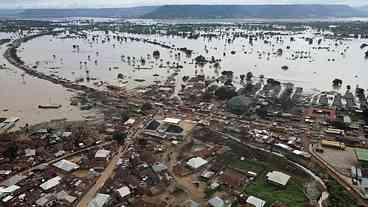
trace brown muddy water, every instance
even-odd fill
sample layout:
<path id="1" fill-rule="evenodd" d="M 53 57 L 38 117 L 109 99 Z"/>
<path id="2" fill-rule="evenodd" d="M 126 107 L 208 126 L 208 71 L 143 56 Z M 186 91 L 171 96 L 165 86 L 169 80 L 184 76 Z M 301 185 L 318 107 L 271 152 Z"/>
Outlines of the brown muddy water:
<path id="1" fill-rule="evenodd" d="M 1 55 L 0 60 L 0 65 L 6 64 L 7 68 L 5 69 L 0 69 L 0 117 L 8 118 L 11 117 L 16 117 L 20 118 L 16 125 L 15 129 L 22 127 L 27 123 L 31 125 L 56 119 L 63 119 L 65 118 L 72 121 L 83 120 L 83 118 L 92 112 L 81 112 L 78 107 L 70 106 L 70 99 L 75 93 L 68 91 L 64 88 L 58 85 L 53 84 L 47 81 L 36 78 L 23 73 L 24 72 L 9 64 L 5 58 Z M 60 104 L 63 106 L 58 109 L 38 109 L 38 105 L 47 105 L 50 104 Z M 0 53 L 3 54 L 6 49 L 6 45 L 0 47 Z"/>
<path id="2" fill-rule="evenodd" d="M 188 39 L 177 37 L 154 35 L 140 35 L 120 33 L 87 32 L 88 39 L 74 38 L 65 38 L 65 33 L 56 37 L 46 36 L 35 39 L 22 45 L 19 55 L 29 66 L 39 65 L 37 69 L 47 74 L 74 81 L 82 78 L 91 77 L 90 82 L 80 83 L 92 86 L 102 81 L 115 85 L 131 88 L 149 85 L 156 81 L 165 81 L 167 77 L 174 73 L 178 73 L 177 80 L 178 85 L 184 75 L 204 74 L 207 78 L 216 77 L 224 70 L 232 70 L 237 77 L 250 71 L 256 76 L 263 75 L 267 78 L 274 78 L 284 83 L 291 82 L 306 89 L 332 90 L 332 79 L 339 78 L 343 80 L 345 86 L 350 84 L 353 88 L 357 85 L 363 88 L 368 89 L 368 60 L 364 58 L 364 50 L 360 49 L 360 45 L 367 41 L 363 39 L 345 39 L 341 40 L 327 39 L 311 30 L 301 33 L 286 32 L 281 36 L 270 37 L 267 44 L 262 40 L 254 41 L 253 46 L 249 44 L 249 40 L 245 38 L 237 38 L 231 43 L 226 43 L 226 38 L 210 39 L 206 38 Z M 186 47 L 195 51 L 191 57 L 187 57 L 184 53 L 177 50 L 169 49 L 141 41 L 118 41 L 114 36 L 142 38 L 178 48 Z M 215 69 L 212 64 L 206 64 L 203 68 L 194 66 L 193 59 L 198 55 L 202 55 L 209 59 L 213 56 L 217 59 L 222 59 L 221 68 Z M 179 70 L 166 68 L 175 62 L 185 67 Z M 157 60 L 151 57 L 154 50 L 159 50 L 162 56 Z M 309 44 L 305 39 L 307 37 L 315 38 L 313 44 Z M 275 54 L 280 47 L 283 51 L 283 55 L 279 56 Z M 93 35 L 99 35 L 98 41 L 92 41 Z M 125 79 L 121 80 L 117 78 L 119 73 L 124 75 Z M 140 62 L 141 57 L 147 61 L 144 66 Z M 74 50 L 72 45 L 79 45 L 79 51 Z M 280 68 L 285 65 L 289 66 L 288 71 Z M 150 69 L 137 69 L 138 65 Z M 137 82 L 136 79 L 143 79 L 145 82 Z M 321 44 L 316 43 L 318 39 L 322 39 Z M 276 37 L 280 37 L 282 41 L 276 41 Z M 291 37 L 295 37 L 295 41 L 290 41 Z M 319 47 L 330 49 L 317 49 Z M 129 55 L 130 61 L 126 60 Z M 180 53 L 180 57 L 175 54 Z"/>

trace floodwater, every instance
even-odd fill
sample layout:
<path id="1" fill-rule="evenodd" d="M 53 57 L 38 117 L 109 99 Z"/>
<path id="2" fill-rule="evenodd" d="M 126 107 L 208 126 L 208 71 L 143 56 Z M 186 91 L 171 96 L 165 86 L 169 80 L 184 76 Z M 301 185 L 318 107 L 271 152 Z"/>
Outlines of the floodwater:
<path id="1" fill-rule="evenodd" d="M 272 18 L 274 19 L 266 18 L 235 18 L 213 19 L 156 19 L 127 19 L 123 21 L 139 24 L 153 25 L 154 24 L 228 24 L 257 23 L 262 23 L 285 22 L 295 22 L 299 23 L 310 22 L 346 22 L 357 21 L 368 22 L 368 17 L 343 17 L 339 18 L 333 17 L 329 17 L 325 18 Z M 107 19 L 103 21 L 111 21 L 111 19 Z M 87 18 L 80 19 L 85 21 Z M 96 19 L 100 21 L 103 19 Z M 72 19 L 76 21 L 76 18 Z M 120 20 L 117 17 L 116 20 Z M 90 19 L 95 19 L 93 18 L 88 18 Z"/>
<path id="2" fill-rule="evenodd" d="M 72 121 L 83 120 L 83 116 L 87 113 L 82 113 L 78 108 L 70 105 L 70 98 L 75 94 L 68 91 L 64 88 L 58 85 L 53 84 L 50 82 L 33 77 L 23 73 L 24 72 L 14 67 L 1 55 L 0 60 L 0 65 L 6 64 L 7 69 L 0 69 L 0 117 L 10 118 L 11 117 L 18 117 L 21 119 L 17 122 L 15 130 L 22 127 L 27 123 L 31 125 L 56 119 L 63 119 L 65 118 Z M 37 109 L 40 104 L 60 104 L 63 106 L 59 109 Z M 0 53 L 3 54 L 7 48 L 4 44 L 0 49 Z"/>
<path id="3" fill-rule="evenodd" d="M 250 71 L 257 77 L 262 74 L 267 78 L 274 78 L 284 83 L 289 82 L 306 89 L 332 90 L 332 81 L 336 78 L 342 79 L 344 86 L 350 85 L 354 88 L 357 84 L 363 88 L 368 89 L 368 60 L 364 58 L 364 50 L 360 49 L 360 45 L 367 41 L 363 39 L 346 39 L 337 41 L 333 39 L 323 39 L 319 46 L 317 42 L 323 36 L 315 35 L 314 31 L 309 31 L 297 34 L 289 32 L 281 36 L 282 41 L 276 41 L 276 36 L 268 38 L 268 44 L 262 40 L 254 41 L 252 46 L 247 38 L 236 38 L 231 44 L 225 42 L 227 38 L 211 39 L 206 38 L 188 39 L 177 37 L 154 35 L 139 35 L 118 33 L 106 35 L 101 32 L 88 33 L 88 39 L 74 38 L 64 38 L 65 34 L 60 35 L 56 38 L 51 36 L 46 36 L 35 39 L 23 44 L 19 54 L 22 59 L 30 66 L 38 65 L 37 69 L 45 73 L 74 81 L 83 78 L 90 77 L 90 82 L 85 81 L 80 84 L 95 86 L 98 82 L 102 81 L 115 85 L 130 88 L 149 85 L 157 81 L 164 82 L 172 73 L 177 73 L 177 83 L 180 84 L 181 78 L 185 75 L 203 74 L 207 77 L 216 77 L 224 70 L 232 70 L 237 77 Z M 188 57 L 183 53 L 176 50 L 166 49 L 162 47 L 141 41 L 119 41 L 112 37 L 117 35 L 124 37 L 136 37 L 155 41 L 179 48 L 185 47 L 195 51 L 192 56 Z M 206 64 L 203 68 L 195 66 L 193 59 L 198 55 L 202 55 L 209 59 L 213 56 L 217 59 L 222 59 L 221 68 L 216 69 L 210 64 Z M 166 66 L 173 65 L 173 61 L 185 67 L 181 70 L 158 67 L 161 65 Z M 159 50 L 162 56 L 157 60 L 151 57 L 154 50 Z M 306 41 L 304 37 L 313 37 L 315 41 L 311 45 Z M 275 54 L 280 47 L 284 53 L 280 56 Z M 117 77 L 120 72 L 126 78 L 120 81 Z M 98 41 L 92 41 L 92 35 L 99 35 Z M 139 64 L 140 67 L 153 68 L 148 70 L 136 69 Z M 146 59 L 146 65 L 141 65 L 139 59 Z M 72 45 L 79 45 L 79 51 L 74 50 Z M 280 69 L 284 65 L 289 66 L 288 70 Z M 138 82 L 134 79 L 144 79 L 144 82 Z M 327 47 L 330 49 L 316 49 L 319 47 Z M 289 37 L 294 37 L 296 41 L 291 41 Z M 130 62 L 126 59 L 130 55 Z M 236 54 L 231 54 L 232 50 Z M 175 55 L 180 52 L 180 56 Z M 103 44 L 102 40 L 106 40 Z"/>

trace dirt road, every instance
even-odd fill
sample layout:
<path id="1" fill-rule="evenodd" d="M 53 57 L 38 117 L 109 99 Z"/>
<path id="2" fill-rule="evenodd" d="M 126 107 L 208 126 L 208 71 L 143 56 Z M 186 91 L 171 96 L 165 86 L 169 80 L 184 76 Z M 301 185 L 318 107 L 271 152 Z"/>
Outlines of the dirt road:
<path id="1" fill-rule="evenodd" d="M 139 132 L 140 128 L 141 127 L 136 127 L 140 125 L 139 121 L 134 128 L 133 126 L 132 131 L 128 137 L 129 137 L 133 138 L 129 141 L 126 140 L 125 144 L 119 147 L 118 153 L 112 158 L 108 165 L 103 172 L 96 182 L 94 186 L 81 198 L 77 206 L 78 207 L 87 207 L 90 202 L 104 185 L 105 185 L 106 181 L 112 176 L 116 168 L 116 164 L 121 157 L 126 153 L 128 152 L 129 147 L 133 144 L 133 140 Z"/>
<path id="2" fill-rule="evenodd" d="M 89 203 L 95 196 L 99 190 L 103 187 L 106 182 L 112 175 L 116 167 L 116 163 L 123 153 L 124 154 L 127 149 L 127 148 L 125 145 L 120 147 L 118 152 L 111 160 L 108 165 L 103 172 L 96 182 L 94 186 L 84 195 L 78 204 L 77 207 L 87 207 Z"/>

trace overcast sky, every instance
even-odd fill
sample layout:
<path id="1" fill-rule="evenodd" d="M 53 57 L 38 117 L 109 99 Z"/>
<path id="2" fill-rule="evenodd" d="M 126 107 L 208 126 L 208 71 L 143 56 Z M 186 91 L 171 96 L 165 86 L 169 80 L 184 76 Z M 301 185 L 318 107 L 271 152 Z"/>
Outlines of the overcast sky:
<path id="1" fill-rule="evenodd" d="M 80 8 L 111 7 L 127 7 L 131 6 L 152 5 L 175 4 L 284 4 L 288 3 L 311 4 L 346 4 L 354 6 L 368 5 L 368 0 L 0 0 L 0 8 Z"/>

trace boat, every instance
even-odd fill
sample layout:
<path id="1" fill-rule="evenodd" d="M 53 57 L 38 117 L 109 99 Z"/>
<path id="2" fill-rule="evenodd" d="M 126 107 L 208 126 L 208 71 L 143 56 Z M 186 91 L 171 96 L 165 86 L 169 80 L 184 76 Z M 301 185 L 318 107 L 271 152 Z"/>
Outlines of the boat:
<path id="1" fill-rule="evenodd" d="M 289 68 L 289 67 L 285 65 L 280 68 L 283 70 L 288 70 Z"/>
<path id="2" fill-rule="evenodd" d="M 139 70 L 151 70 L 154 68 L 152 67 L 143 67 L 137 66 L 139 67 L 135 67 L 134 69 Z"/>
<path id="3" fill-rule="evenodd" d="M 139 82 L 144 82 L 146 80 L 142 79 L 134 79 L 134 81 Z"/>
<path id="4" fill-rule="evenodd" d="M 52 105 L 38 105 L 38 108 L 41 109 L 58 109 L 62 107 L 62 105 L 58 104 L 60 105 L 54 105 L 50 104 Z"/>

